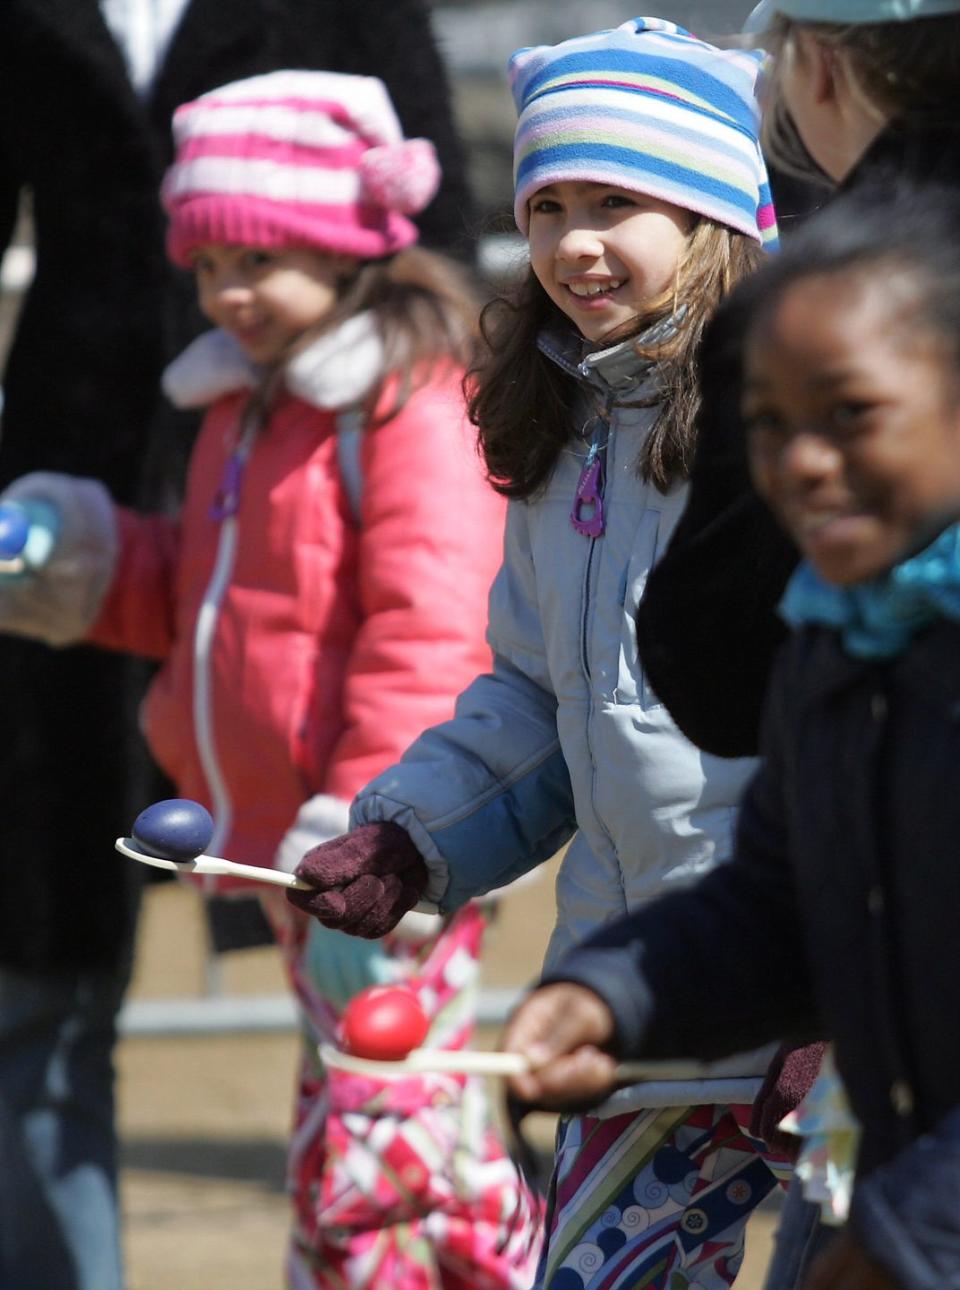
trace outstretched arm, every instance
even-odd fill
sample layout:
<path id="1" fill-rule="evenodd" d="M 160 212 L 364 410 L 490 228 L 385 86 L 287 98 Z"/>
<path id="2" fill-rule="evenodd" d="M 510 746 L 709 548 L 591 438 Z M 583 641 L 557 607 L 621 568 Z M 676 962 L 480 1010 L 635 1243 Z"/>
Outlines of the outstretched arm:
<path id="1" fill-rule="evenodd" d="M 429 728 L 390 769 L 379 774 L 358 796 L 351 811 L 352 833 L 309 852 L 295 872 L 317 886 L 321 898 L 330 889 L 347 885 L 360 864 L 379 866 L 402 851 L 404 876 L 426 865 L 421 894 L 446 912 L 513 880 L 551 857 L 576 829 L 572 790 L 557 731 L 557 699 L 552 692 L 539 616 L 525 505 L 513 504 L 508 512 L 504 562 L 491 591 L 489 640 L 495 652 L 493 671 L 479 676 L 458 699 L 453 719 Z M 354 913 L 344 910 L 329 922 L 328 900 L 294 893 L 287 898 L 328 924 L 352 932 L 358 930 Z M 361 915 L 365 935 L 384 934 L 397 921 L 395 895 L 385 891 L 388 919 L 385 926 L 365 897 Z M 348 843 L 375 850 L 382 859 L 348 854 Z"/>

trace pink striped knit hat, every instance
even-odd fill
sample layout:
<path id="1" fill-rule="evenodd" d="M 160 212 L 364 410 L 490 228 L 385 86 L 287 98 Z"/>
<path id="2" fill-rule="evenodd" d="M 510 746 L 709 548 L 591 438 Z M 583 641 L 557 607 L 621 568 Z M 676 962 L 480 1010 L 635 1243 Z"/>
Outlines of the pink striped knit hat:
<path id="1" fill-rule="evenodd" d="M 179 107 L 172 118 L 176 157 L 163 181 L 162 200 L 169 217 L 167 248 L 173 262 L 189 268 L 189 251 L 205 242 L 273 247 L 306 246 L 363 259 L 381 258 L 416 242 L 419 232 L 407 217 L 424 209 L 438 189 L 440 172 L 433 144 L 427 139 L 405 139 L 387 91 L 380 78 L 289 69 L 234 82 Z"/>

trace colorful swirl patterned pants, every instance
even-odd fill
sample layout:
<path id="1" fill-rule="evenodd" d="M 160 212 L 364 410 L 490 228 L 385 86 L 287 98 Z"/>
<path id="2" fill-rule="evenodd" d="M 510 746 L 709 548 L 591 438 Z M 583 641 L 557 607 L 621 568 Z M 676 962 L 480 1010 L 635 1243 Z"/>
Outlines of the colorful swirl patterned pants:
<path id="1" fill-rule="evenodd" d="M 585 1115 L 560 1120 L 555 1170 L 548 1203 L 547 1238 L 535 1285 L 540 1290 L 722 1290 L 732 1285 L 743 1258 L 746 1221 L 753 1210 L 778 1182 L 787 1184 L 791 1165 L 747 1133 L 751 1107 L 704 1106 L 641 1111 L 604 1119 Z"/>

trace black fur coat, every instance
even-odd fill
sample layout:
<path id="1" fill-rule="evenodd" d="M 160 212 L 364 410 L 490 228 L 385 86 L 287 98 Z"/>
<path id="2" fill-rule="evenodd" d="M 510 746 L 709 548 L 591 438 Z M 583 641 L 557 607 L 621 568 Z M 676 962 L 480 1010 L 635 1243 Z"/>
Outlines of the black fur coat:
<path id="1" fill-rule="evenodd" d="M 740 416 L 740 355 L 742 324 L 735 299 L 722 307 L 708 329 L 701 357 L 702 408 L 687 506 L 663 556 L 651 574 L 637 614 L 638 646 L 649 682 L 682 731 L 698 746 L 714 755 L 736 757 L 757 753 L 760 720 L 771 664 L 787 632 L 776 608 L 798 559 L 797 551 L 751 487 Z M 891 126 L 875 142 L 842 186 L 844 190 L 869 184 L 879 203 L 901 178 L 952 186 L 960 185 L 960 129 L 946 128 L 906 130 Z"/>

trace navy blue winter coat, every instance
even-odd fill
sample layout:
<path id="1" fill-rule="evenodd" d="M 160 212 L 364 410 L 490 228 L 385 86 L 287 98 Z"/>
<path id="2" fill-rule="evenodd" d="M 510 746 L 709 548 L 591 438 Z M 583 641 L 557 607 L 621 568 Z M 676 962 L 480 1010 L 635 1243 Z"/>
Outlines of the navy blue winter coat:
<path id="1" fill-rule="evenodd" d="M 829 1037 L 863 1134 L 851 1224 L 878 1261 L 908 1290 L 960 1288 L 960 966 L 956 947 L 960 902 L 960 625 L 941 623 L 922 633 L 902 655 L 886 663 L 866 662 L 844 654 L 836 634 L 816 627 L 801 631 L 783 647 L 773 675 L 764 721 L 763 760 L 741 808 L 735 858 L 686 891 L 669 895 L 596 935 L 564 959 L 548 978 L 579 981 L 604 997 L 617 1017 L 618 1050 L 623 1056 L 717 1058 L 780 1037 Z"/>

